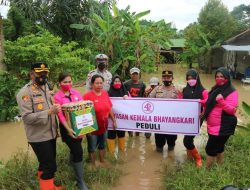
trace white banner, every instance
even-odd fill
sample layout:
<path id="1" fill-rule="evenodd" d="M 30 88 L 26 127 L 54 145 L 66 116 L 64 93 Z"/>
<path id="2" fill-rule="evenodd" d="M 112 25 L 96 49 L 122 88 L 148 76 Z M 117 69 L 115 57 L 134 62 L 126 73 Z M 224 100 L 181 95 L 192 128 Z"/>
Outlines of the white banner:
<path id="1" fill-rule="evenodd" d="M 117 130 L 127 131 L 144 132 L 154 133 L 171 134 L 176 134 L 195 135 L 199 133 L 200 125 L 199 117 L 200 111 L 200 105 L 199 100 L 179 99 L 169 99 L 147 98 L 131 98 L 127 99 L 119 98 L 113 98 L 112 96 L 111 100 L 113 105 L 113 109 L 117 123 Z M 109 124 L 109 130 L 113 129 L 112 125 L 114 125 L 110 119 Z"/>

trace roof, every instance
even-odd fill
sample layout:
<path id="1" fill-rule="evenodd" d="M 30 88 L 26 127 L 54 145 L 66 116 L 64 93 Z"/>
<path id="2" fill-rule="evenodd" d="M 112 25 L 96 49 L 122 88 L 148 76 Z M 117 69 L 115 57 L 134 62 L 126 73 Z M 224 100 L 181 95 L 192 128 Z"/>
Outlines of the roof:
<path id="1" fill-rule="evenodd" d="M 187 41 L 183 38 L 179 38 L 181 39 L 172 39 L 168 40 L 172 43 L 166 42 L 166 45 L 171 48 L 175 47 L 179 47 L 184 48 L 185 46 L 185 41 Z"/>
<path id="2" fill-rule="evenodd" d="M 250 52 L 250 45 L 243 45 L 239 46 L 233 45 L 222 45 L 223 48 L 228 51 L 239 51 Z"/>
<path id="3" fill-rule="evenodd" d="M 249 29 L 245 31 L 233 37 L 232 37 L 224 42 L 223 44 L 226 45 L 239 45 L 237 46 L 244 45 L 250 45 L 250 29 Z"/>

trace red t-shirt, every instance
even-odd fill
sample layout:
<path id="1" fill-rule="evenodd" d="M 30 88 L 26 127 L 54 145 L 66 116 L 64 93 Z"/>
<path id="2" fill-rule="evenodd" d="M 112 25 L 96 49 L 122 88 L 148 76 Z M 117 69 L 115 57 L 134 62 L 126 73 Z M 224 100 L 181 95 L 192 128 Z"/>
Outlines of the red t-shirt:
<path id="1" fill-rule="evenodd" d="M 112 107 L 112 104 L 107 92 L 103 90 L 100 96 L 98 96 L 92 91 L 87 92 L 83 97 L 84 100 L 91 100 L 94 104 L 94 108 L 96 113 L 96 117 L 99 130 L 97 131 L 92 132 L 92 134 L 96 135 L 100 135 L 106 132 L 106 131 L 108 127 L 108 119 L 109 113 Z"/>

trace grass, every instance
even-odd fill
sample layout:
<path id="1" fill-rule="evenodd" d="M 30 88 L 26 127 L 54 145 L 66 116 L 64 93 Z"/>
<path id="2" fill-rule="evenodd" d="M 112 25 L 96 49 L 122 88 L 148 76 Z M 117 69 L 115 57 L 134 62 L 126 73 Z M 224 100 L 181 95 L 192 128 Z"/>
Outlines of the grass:
<path id="1" fill-rule="evenodd" d="M 39 186 L 36 173 L 37 173 L 38 163 L 36 159 L 30 153 L 26 152 L 18 152 L 9 159 L 6 163 L 0 162 L 0 190 L 30 190 L 39 189 Z M 119 163 L 113 159 L 109 158 L 108 159 L 111 163 L 109 167 L 96 168 L 98 169 L 92 171 L 86 162 L 84 162 L 84 177 L 86 182 L 88 186 L 91 190 L 107 190 L 118 182 L 121 172 L 118 168 L 119 167 Z M 62 184 L 67 187 L 67 190 L 77 190 L 74 175 L 73 169 L 70 167 L 68 158 L 69 156 L 69 151 L 67 146 L 58 140 L 57 147 L 57 170 L 55 178 L 55 184 Z M 84 158 L 86 158 L 87 154 L 84 150 Z M 85 142 L 82 144 L 85 146 Z"/>
<path id="2" fill-rule="evenodd" d="M 236 134 L 230 138 L 227 144 L 225 152 L 225 161 L 223 165 L 216 165 L 209 170 L 205 170 L 205 159 L 203 159 L 204 163 L 202 169 L 196 169 L 193 163 L 188 161 L 181 165 L 177 165 L 171 169 L 166 169 L 163 180 L 164 185 L 164 189 L 169 190 L 197 190 L 195 189 L 204 190 L 219 190 L 226 185 L 233 185 L 237 187 L 250 187 L 250 150 L 250 132 L 241 130 L 236 132 Z M 205 158 L 205 152 L 202 152 L 202 157 Z"/>

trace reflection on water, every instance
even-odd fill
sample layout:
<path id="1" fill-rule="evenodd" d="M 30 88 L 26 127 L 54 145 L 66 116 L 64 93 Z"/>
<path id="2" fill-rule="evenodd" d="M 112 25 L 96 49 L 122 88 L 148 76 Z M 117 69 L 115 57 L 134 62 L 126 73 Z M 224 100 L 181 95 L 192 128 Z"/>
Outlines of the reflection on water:
<path id="1" fill-rule="evenodd" d="M 129 190 L 133 189 L 146 190 L 158 190 L 162 188 L 160 187 L 161 181 L 161 173 L 166 166 L 170 167 L 177 163 L 182 163 L 185 159 L 185 149 L 182 142 L 183 136 L 178 136 L 176 147 L 174 152 L 168 152 L 166 146 L 163 153 L 164 154 L 157 153 L 155 150 L 154 135 L 152 135 L 150 139 L 146 139 L 142 132 L 139 137 L 133 137 L 131 138 L 127 137 L 127 142 L 126 159 L 125 164 L 121 166 L 124 174 L 121 178 L 118 185 L 112 189 L 117 190 Z M 27 150 L 28 145 L 26 139 L 23 124 L 21 123 L 14 123 L 6 122 L 4 123 L 0 123 L 0 159 L 7 159 L 15 152 L 21 148 Z M 154 76 L 161 78 L 161 69 L 167 69 L 174 71 L 174 84 L 181 86 L 185 86 L 186 83 L 185 78 L 186 69 L 176 65 L 163 65 L 158 73 L 142 74 L 142 80 L 148 84 L 150 78 Z M 249 95 L 250 89 L 250 85 L 243 85 L 238 81 L 232 81 L 238 91 L 240 96 L 240 101 L 245 101 L 250 105 Z M 201 80 L 205 88 L 210 89 L 214 84 L 214 75 L 200 74 Z M 195 138 L 195 144 L 199 147 L 206 142 L 203 135 L 200 135 Z M 78 88 L 82 94 L 85 90 L 82 86 Z M 206 133 L 205 127 L 203 127 L 203 132 Z"/>

